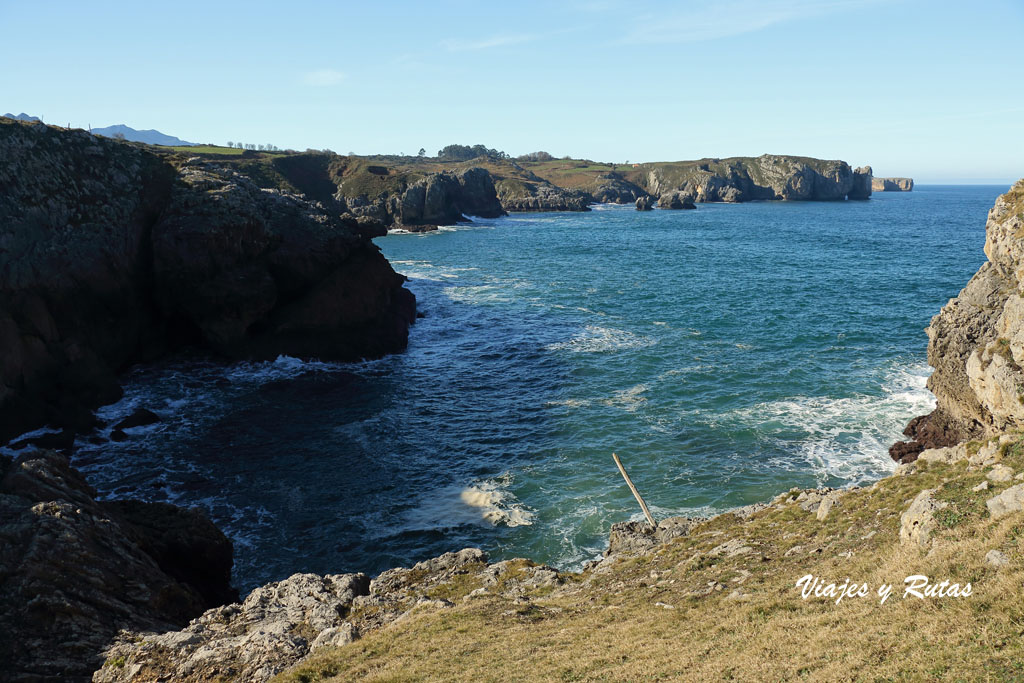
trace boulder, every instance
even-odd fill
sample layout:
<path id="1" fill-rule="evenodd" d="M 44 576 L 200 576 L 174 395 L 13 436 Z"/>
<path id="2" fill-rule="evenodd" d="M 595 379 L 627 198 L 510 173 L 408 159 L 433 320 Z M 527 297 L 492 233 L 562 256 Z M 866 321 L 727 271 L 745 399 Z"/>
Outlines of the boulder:
<path id="1" fill-rule="evenodd" d="M 987 508 L 993 520 L 997 520 L 1024 509 L 1024 484 L 1019 484 L 1011 487 L 1003 491 L 998 495 L 986 501 Z"/>
<path id="2" fill-rule="evenodd" d="M 653 198 L 648 195 L 644 194 L 636 199 L 635 204 L 636 210 L 641 211 L 649 211 L 653 209 Z"/>
<path id="3" fill-rule="evenodd" d="M 906 511 L 901 515 L 899 536 L 901 544 L 916 546 L 926 550 L 932 543 L 931 535 L 938 528 L 934 516 L 935 512 L 948 506 L 947 502 L 935 500 L 934 496 L 935 489 L 921 491 Z"/>
<path id="4" fill-rule="evenodd" d="M 645 521 L 624 522 L 613 524 L 609 536 L 609 545 L 603 556 L 608 557 L 616 555 L 636 555 L 643 554 L 658 546 L 668 542 L 675 538 L 688 535 L 691 528 L 701 520 L 697 519 L 681 517 L 671 517 L 659 521 L 657 527 L 653 527 Z"/>

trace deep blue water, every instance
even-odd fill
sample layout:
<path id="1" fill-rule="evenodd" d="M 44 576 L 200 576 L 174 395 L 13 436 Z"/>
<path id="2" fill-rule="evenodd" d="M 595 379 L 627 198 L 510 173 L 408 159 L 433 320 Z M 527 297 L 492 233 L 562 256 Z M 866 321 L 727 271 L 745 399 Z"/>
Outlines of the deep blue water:
<path id="1" fill-rule="evenodd" d="M 423 235 L 393 234 L 377 241 L 396 269 L 409 275 L 422 312 L 406 353 L 363 364 L 304 363 L 286 358 L 270 363 L 224 365 L 188 358 L 136 369 L 127 379 L 125 400 L 100 414 L 111 419 L 141 404 L 165 417 L 121 444 L 80 444 L 74 461 L 106 496 L 136 496 L 204 507 L 236 541 L 236 582 L 244 589 L 300 571 L 373 573 L 467 546 L 480 546 L 497 558 L 522 556 L 571 568 L 601 552 L 611 523 L 640 515 L 610 457 L 618 452 L 656 515 L 705 514 L 767 498 L 792 486 L 849 485 L 878 479 L 893 468 L 885 451 L 910 417 L 930 410 L 923 328 L 983 262 L 984 216 L 1003 187 L 922 186 L 909 193 L 877 194 L 867 202 L 706 204 L 693 211 L 636 212 L 630 207 L 605 207 L 583 214 L 520 214 Z"/>

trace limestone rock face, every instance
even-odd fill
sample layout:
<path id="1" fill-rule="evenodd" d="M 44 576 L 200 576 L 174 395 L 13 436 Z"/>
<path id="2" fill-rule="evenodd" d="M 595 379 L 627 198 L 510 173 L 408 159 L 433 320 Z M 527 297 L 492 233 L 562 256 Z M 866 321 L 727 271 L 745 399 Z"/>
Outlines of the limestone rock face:
<path id="1" fill-rule="evenodd" d="M 582 191 L 565 189 L 538 178 L 536 182 L 520 182 L 498 181 L 498 196 L 505 211 L 590 211 L 589 206 L 594 200 L 590 195 Z"/>
<path id="2" fill-rule="evenodd" d="M 866 199 L 870 198 L 873 187 L 873 172 L 870 166 L 854 168 L 853 185 L 848 195 L 848 199 Z"/>
<path id="3" fill-rule="evenodd" d="M 230 542 L 199 512 L 134 501 L 96 502 L 95 493 L 64 457 L 51 452 L 34 452 L 12 461 L 0 455 L 0 633 L 0 660 L 6 681 L 66 680 L 85 681 L 102 662 L 101 651 L 120 629 L 163 630 L 178 628 L 211 607 L 238 599 L 228 584 L 232 561 Z"/>
<path id="4" fill-rule="evenodd" d="M 603 203 L 630 204 L 647 193 L 641 187 L 625 179 L 616 171 L 599 176 L 593 187 L 587 188 L 590 194 L 596 202 Z"/>
<path id="5" fill-rule="evenodd" d="M 4 119 L 0 129 L 0 311 L 0 442 L 47 423 L 80 431 L 92 426 L 91 408 L 121 396 L 116 373 L 131 363 L 153 358 L 183 343 L 200 344 L 234 357 L 270 357 L 282 353 L 353 360 L 402 350 L 414 315 L 415 300 L 370 239 L 374 226 L 353 216 L 342 217 L 299 196 L 263 190 L 240 174 L 194 158 L 179 168 L 138 146 L 38 124 L 30 125 Z"/>
<path id="6" fill-rule="evenodd" d="M 1024 331 L 1024 276 L 1024 181 L 1018 181 L 1010 191 L 998 198 L 989 213 L 986 228 L 985 254 L 988 258 L 956 298 L 950 300 L 932 320 L 928 330 L 928 360 L 934 371 L 928 381 L 928 387 L 937 398 L 937 411 L 924 418 L 915 418 L 905 432 L 917 441 L 936 440 L 926 447 L 948 446 L 962 439 L 988 437 L 1007 431 L 1024 428 Z M 922 438 L 916 434 L 926 430 Z"/>
<path id="7" fill-rule="evenodd" d="M 843 200 L 853 193 L 853 198 L 866 198 L 865 176 L 870 169 L 859 169 L 856 174 L 846 162 L 777 155 L 764 155 L 754 158 L 710 159 L 703 162 L 688 162 L 684 164 L 658 164 L 649 169 L 644 185 L 649 193 L 661 195 L 676 189 L 690 195 L 698 202 L 735 202 L 776 199 L 789 200 Z"/>
<path id="8" fill-rule="evenodd" d="M 878 192 L 887 192 L 912 191 L 914 183 L 913 178 L 899 177 L 891 177 L 887 178 L 871 178 L 871 189 Z"/>

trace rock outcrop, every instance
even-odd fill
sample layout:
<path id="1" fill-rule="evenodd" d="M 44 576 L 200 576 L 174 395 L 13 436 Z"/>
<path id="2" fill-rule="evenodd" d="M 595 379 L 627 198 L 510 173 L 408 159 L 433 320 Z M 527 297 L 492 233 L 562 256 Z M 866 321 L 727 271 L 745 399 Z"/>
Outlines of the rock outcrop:
<path id="1" fill-rule="evenodd" d="M 871 190 L 879 192 L 888 192 L 901 191 L 905 192 L 912 191 L 914 183 L 913 178 L 902 177 L 890 177 L 886 178 L 873 178 L 871 181 Z"/>
<path id="2" fill-rule="evenodd" d="M 869 199 L 872 193 L 873 185 L 873 169 L 869 166 L 855 168 L 853 174 L 853 186 L 849 192 L 847 198 L 853 200 L 860 200 Z"/>
<path id="3" fill-rule="evenodd" d="M 643 184 L 648 192 L 659 196 L 677 190 L 689 195 L 699 202 L 738 202 L 756 200 L 842 200 L 848 198 L 866 198 L 870 193 L 867 189 L 870 167 L 853 170 L 846 162 L 777 155 L 763 155 L 755 158 L 745 157 L 654 164 L 649 167 Z"/>
<path id="4" fill-rule="evenodd" d="M 645 194 L 637 198 L 635 202 L 636 210 L 641 211 L 649 211 L 653 210 L 654 199 L 648 195 Z"/>
<path id="5" fill-rule="evenodd" d="M 51 452 L 32 452 L 13 461 L 0 455 L 0 634 L 0 660 L 5 681 L 87 681 L 102 662 L 101 652 L 121 629 L 164 631 L 179 628 L 207 609 L 238 599 L 229 582 L 232 560 L 231 542 L 200 512 L 136 501 L 97 502 L 94 491 L 64 457 Z"/>
<path id="6" fill-rule="evenodd" d="M 615 171 L 598 176 L 592 187 L 586 189 L 595 202 L 602 203 L 628 204 L 634 203 L 641 197 L 647 194 L 643 188 L 625 178 L 619 173 Z"/>
<path id="7" fill-rule="evenodd" d="M 339 188 L 335 198 L 339 202 L 344 203 L 348 211 L 359 216 L 372 217 L 391 227 L 418 232 L 436 229 L 439 225 L 450 225 L 471 220 L 467 216 L 494 218 L 505 214 L 505 210 L 500 202 L 491 175 L 484 169 L 475 167 L 457 173 L 449 172 L 430 173 L 392 193 L 382 193 L 372 200 L 363 195 L 352 197 L 345 197 L 343 188 Z"/>
<path id="8" fill-rule="evenodd" d="M 673 210 L 694 209 L 696 208 L 693 195 L 679 190 L 663 193 L 658 201 L 659 208 Z"/>
<path id="9" fill-rule="evenodd" d="M 271 357 L 281 354 L 341 359 L 375 357 L 403 349 L 415 314 L 415 299 L 369 238 L 375 226 L 351 216 L 344 218 L 298 196 L 261 189 L 243 175 L 197 158 L 178 168 L 141 147 L 63 129 L 3 120 L 0 128 L 0 326 L 0 441 L 47 423 L 80 431 L 92 426 L 91 408 L 120 397 L 117 373 L 131 363 L 153 358 L 183 344 L 196 344 L 233 357 Z"/>
<path id="10" fill-rule="evenodd" d="M 441 596 L 457 582 L 463 587 L 476 586 L 465 599 L 496 594 L 514 598 L 527 589 L 558 586 L 563 581 L 558 571 L 523 560 L 509 560 L 488 565 L 486 553 L 470 547 L 419 563 L 413 567 L 388 570 L 371 581 L 363 574 L 331 575 L 296 574 L 288 579 L 257 588 L 241 603 L 210 610 L 183 629 L 162 634 L 125 632 L 108 651 L 105 665 L 94 674 L 95 683 L 110 683 L 140 680 L 170 680 L 188 683 L 198 683 L 213 680 L 232 680 L 261 683 L 324 647 L 345 645 L 369 632 L 405 618 L 415 611 L 451 608 L 454 604 Z"/>
<path id="11" fill-rule="evenodd" d="M 989 213 L 986 228 L 985 255 L 989 257 L 956 298 L 950 300 L 932 320 L 928 330 L 928 362 L 934 369 L 927 386 L 937 398 L 937 408 L 932 414 L 913 420 L 905 432 L 914 441 L 895 445 L 890 453 L 904 461 L 912 460 L 921 449 L 952 445 L 963 439 L 986 437 L 1024 428 L 1024 251 L 1024 181 L 1018 181 L 1009 192 L 999 197 Z"/>
<path id="12" fill-rule="evenodd" d="M 518 179 L 498 180 L 498 196 L 505 210 L 511 212 L 587 211 L 594 198 L 582 191 L 564 189 L 544 180 L 524 181 Z"/>

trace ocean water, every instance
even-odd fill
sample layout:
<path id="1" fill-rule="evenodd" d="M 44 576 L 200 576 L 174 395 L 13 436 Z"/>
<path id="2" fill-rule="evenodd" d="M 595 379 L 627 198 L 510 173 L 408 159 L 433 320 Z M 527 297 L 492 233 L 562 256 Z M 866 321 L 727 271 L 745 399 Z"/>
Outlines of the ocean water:
<path id="1" fill-rule="evenodd" d="M 924 329 L 932 315 L 960 290 L 983 260 L 985 214 L 1004 187 L 921 186 L 910 193 L 877 194 L 867 202 L 706 204 L 693 211 L 637 212 L 630 207 L 600 206 L 590 213 L 521 214 L 420 234 L 395 234 L 376 240 L 398 271 L 407 274 L 425 317 L 414 326 L 407 352 L 367 363 L 335 364 L 280 358 L 275 362 L 224 364 L 188 355 L 134 370 L 125 379 L 125 399 L 99 412 L 111 421 L 142 405 L 162 415 L 161 423 L 132 431 L 124 443 L 79 442 L 74 461 L 106 497 L 131 496 L 203 507 L 236 542 L 235 582 L 242 590 L 301 571 L 374 573 L 468 546 L 480 546 L 496 559 L 525 556 L 563 568 L 575 568 L 603 551 L 611 523 L 641 516 L 610 455 L 618 453 L 656 516 L 704 515 L 768 498 L 793 486 L 846 486 L 871 482 L 894 469 L 886 452 L 909 418 L 931 410 Z"/>

